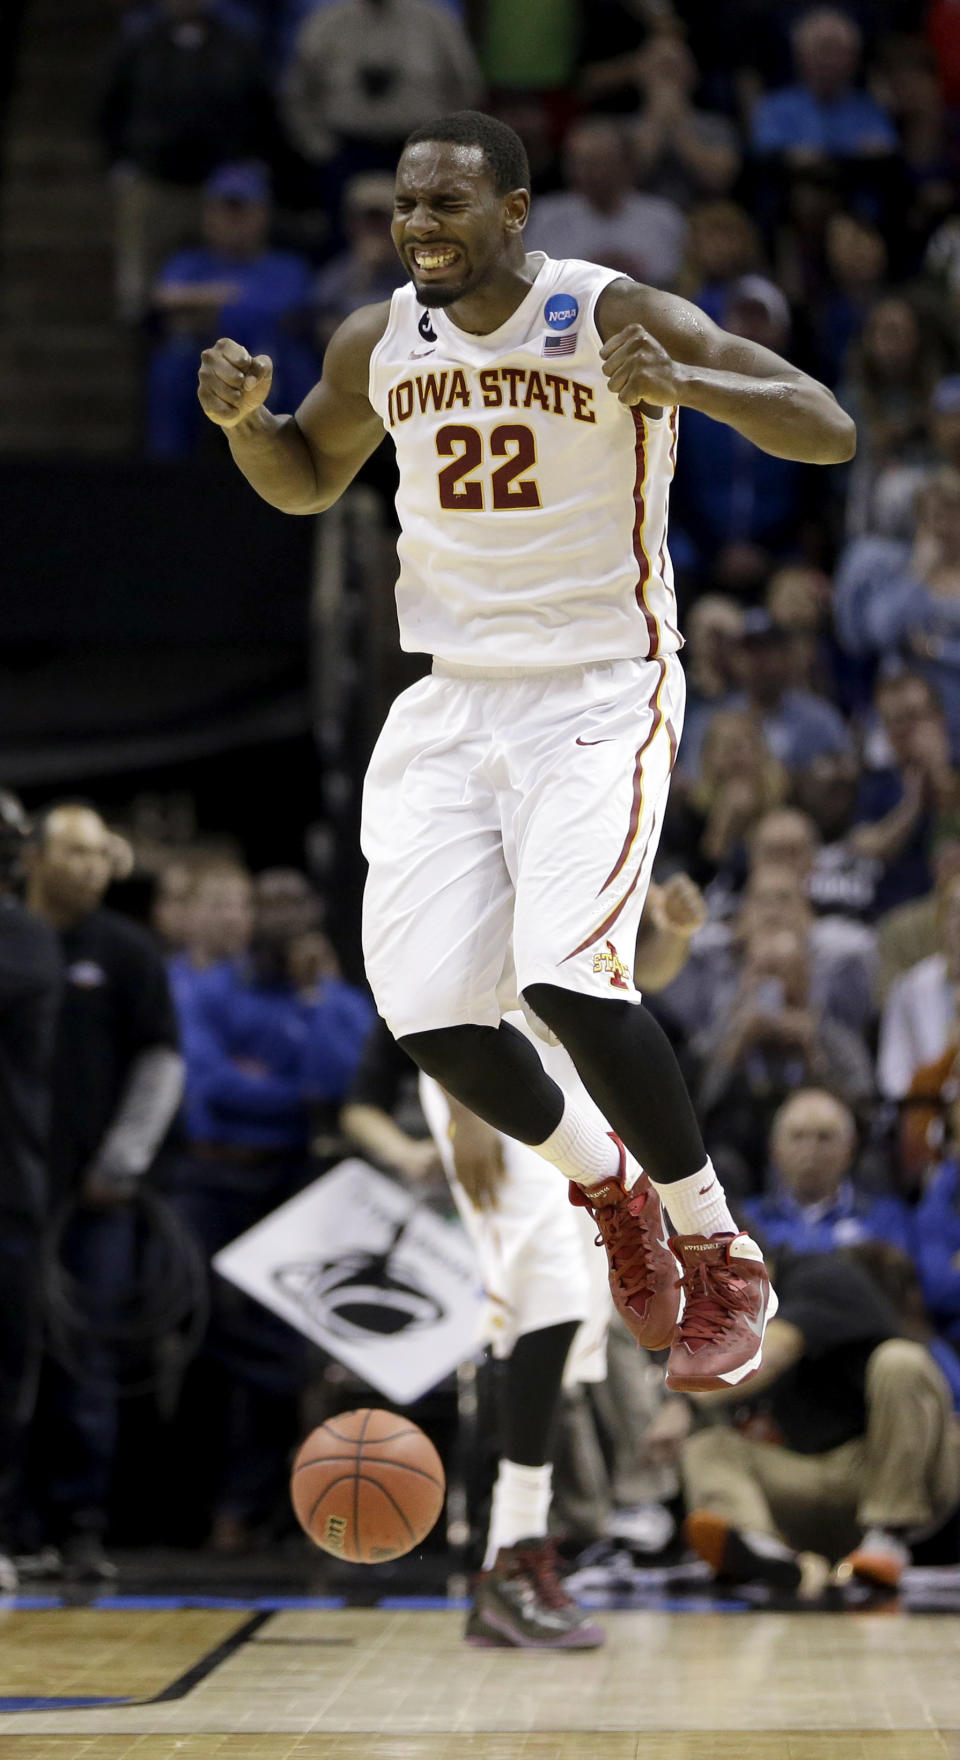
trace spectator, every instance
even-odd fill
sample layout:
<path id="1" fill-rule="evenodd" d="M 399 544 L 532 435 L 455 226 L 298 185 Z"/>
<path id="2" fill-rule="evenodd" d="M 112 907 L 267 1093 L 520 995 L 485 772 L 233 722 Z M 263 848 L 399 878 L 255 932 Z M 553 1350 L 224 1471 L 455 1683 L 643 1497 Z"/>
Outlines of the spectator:
<path id="1" fill-rule="evenodd" d="M 936 953 L 938 948 L 938 920 L 941 897 L 952 880 L 960 876 L 960 824 L 947 816 L 934 830 L 931 837 L 930 860 L 933 877 L 933 887 L 930 893 L 889 911 L 877 924 L 878 965 L 876 995 L 879 1006 L 885 1004 L 893 982 L 913 966 Z"/>
<path id="2" fill-rule="evenodd" d="M 192 885 L 192 865 L 184 859 L 175 858 L 166 862 L 158 874 L 150 912 L 151 927 L 168 953 L 174 955 L 182 951 L 188 931 L 188 901 Z"/>
<path id="3" fill-rule="evenodd" d="M 347 248 L 324 266 L 315 280 L 312 297 L 316 316 L 316 341 L 321 354 L 338 324 L 361 304 L 385 301 L 407 279 L 392 240 L 393 178 L 385 173 L 364 173 L 349 180 L 343 197 Z"/>
<path id="4" fill-rule="evenodd" d="M 336 1111 L 348 1088 L 374 1015 L 366 995 L 340 980 L 329 944 L 318 930 L 319 903 L 302 874 L 273 869 L 257 877 L 254 892 L 254 932 L 248 959 L 212 967 L 194 985 L 184 1014 L 183 1038 L 187 1067 L 185 1124 L 190 1149 L 179 1171 L 177 1204 L 210 1257 L 305 1186 L 324 1166 L 311 1158 L 311 1138 L 335 1139 Z M 201 1491 L 212 1507 L 214 1546 L 223 1551 L 243 1550 L 270 1516 L 284 1485 L 287 1453 L 296 1433 L 296 1404 L 303 1373 L 303 1340 L 257 1305 L 216 1283 L 206 1346 L 187 1377 L 179 1424 L 195 1458 L 199 1434 L 207 1469 Z"/>
<path id="5" fill-rule="evenodd" d="M 686 737 L 694 723 L 703 731 L 714 712 L 724 708 L 738 681 L 736 658 L 743 627 L 743 609 L 730 595 L 704 594 L 692 601 L 686 621 L 685 644 L 685 671 L 687 683 L 687 695 L 684 726 Z"/>
<path id="6" fill-rule="evenodd" d="M 161 334 L 150 365 L 148 449 L 154 458 L 189 457 L 205 435 L 205 423 L 196 396 L 196 354 L 223 334 L 242 335 L 252 354 L 268 354 L 274 364 L 274 397 L 281 408 L 296 409 L 317 380 L 318 361 L 305 337 L 312 279 L 308 263 L 294 253 L 270 249 L 271 204 L 266 172 L 257 165 L 222 166 L 205 185 L 201 246 L 178 253 L 163 266 L 152 294 Z"/>
<path id="7" fill-rule="evenodd" d="M 366 170 L 393 170 L 404 139 L 412 129 L 442 114 L 477 104 L 482 96 L 482 79 L 470 42 L 458 21 L 446 9 L 420 0 L 333 0 L 306 15 L 295 42 L 286 74 L 282 103 L 289 135 L 307 162 L 318 169 L 331 213 L 339 209 L 341 189 L 351 176 Z"/>
<path id="8" fill-rule="evenodd" d="M 792 688 L 823 696 L 832 684 L 832 655 L 828 656 L 828 619 L 831 606 L 831 582 L 819 568 L 798 562 L 783 565 L 770 576 L 764 596 L 764 607 L 775 625 L 784 632 L 790 652 L 789 684 Z"/>
<path id="9" fill-rule="evenodd" d="M 20 1515 L 22 1480 L 42 1349 L 42 1248 L 49 1207 L 45 1158 L 50 1113 L 51 1068 L 61 975 L 59 947 L 53 929 L 24 907 L 18 896 L 27 826 L 21 804 L 13 794 L 0 789 L 0 1262 L 4 1297 L 0 1308 L 0 1595 L 16 1593 L 15 1536 Z"/>
<path id="10" fill-rule="evenodd" d="M 759 1188 L 773 1114 L 796 1088 L 829 1084 L 853 1108 L 869 1100 L 873 1087 L 871 1062 L 863 1036 L 827 1012 L 814 994 L 811 940 L 799 927 L 758 928 L 748 924 L 745 935 L 741 980 L 730 1010 L 718 1018 L 712 1034 L 705 1036 L 699 1102 L 715 1159 L 723 1155 L 725 1181 L 735 1180 L 741 1195 Z"/>
<path id="11" fill-rule="evenodd" d="M 689 298 L 718 323 L 722 323 L 729 301 L 732 286 L 746 276 L 763 272 L 764 265 L 763 249 L 758 228 L 744 208 L 729 200 L 704 201 L 692 208 L 689 215 L 686 255 L 677 283 L 677 291 Z"/>
<path id="12" fill-rule="evenodd" d="M 868 1030 L 873 1020 L 872 985 L 874 963 L 872 938 L 858 933 L 860 926 L 842 917 L 813 918 L 809 903 L 809 872 L 783 859 L 758 859 L 759 838 L 756 832 L 750 839 L 751 863 L 737 917 L 732 922 L 712 921 L 695 937 L 685 969 L 666 989 L 665 1001 L 669 1016 L 698 1047 L 714 1033 L 718 1023 L 734 1009 L 743 981 L 747 942 L 753 934 L 788 926 L 806 939 L 810 960 L 811 996 L 816 1006 L 859 1033 Z M 774 811 L 761 820 L 761 828 L 776 821 L 801 820 L 803 815 Z"/>
<path id="13" fill-rule="evenodd" d="M 683 412 L 683 444 L 679 449 L 676 482 L 676 520 L 685 541 L 691 543 L 700 580 L 749 600 L 756 595 L 773 558 L 793 553 L 804 510 L 806 477 L 804 465 L 764 454 L 725 424 L 712 422 L 693 408 Z M 790 328 L 789 308 L 780 290 L 762 277 L 750 274 L 731 286 L 722 320 L 724 329 L 783 354 Z"/>
<path id="14" fill-rule="evenodd" d="M 814 847 L 808 881 L 808 896 L 817 913 L 838 914 L 849 928 L 853 920 L 871 924 L 876 914 L 877 889 L 884 870 L 879 858 L 859 851 L 853 826 L 854 811 L 859 792 L 861 771 L 853 750 L 821 754 L 793 775 L 793 795 L 805 821 L 814 827 L 822 841 Z"/>
<path id="15" fill-rule="evenodd" d="M 888 468 L 922 461 L 927 443 L 927 416 L 931 393 L 942 370 L 941 349 L 929 325 L 923 328 L 912 302 L 897 293 L 879 299 L 867 314 L 859 340 L 853 346 L 837 396 L 858 425 L 858 452 L 850 471 L 846 518 L 847 529 L 852 535 L 867 528 L 875 498 L 877 481 Z"/>
<path id="16" fill-rule="evenodd" d="M 881 1093 L 890 1100 L 901 1100 L 908 1094 L 915 1072 L 941 1058 L 956 1038 L 958 1030 L 957 987 L 960 982 L 960 876 L 954 875 L 938 894 L 938 950 L 892 982 L 881 1020 L 878 1054 L 878 1078 Z"/>
<path id="17" fill-rule="evenodd" d="M 874 900 L 880 915 L 900 904 L 925 896 L 931 889 L 930 847 L 937 820 L 958 808 L 958 778 L 951 764 L 947 722 L 939 697 L 929 680 L 916 671 L 906 671 L 879 679 L 873 697 L 882 730 L 881 761 L 864 770 L 855 809 L 851 843 L 857 854 L 879 862 L 883 868 Z"/>
<path id="18" fill-rule="evenodd" d="M 891 38 L 884 71 L 889 109 L 898 128 L 900 156 L 905 170 L 908 195 L 905 213 L 900 218 L 912 259 L 917 248 L 923 246 L 936 224 L 955 207 L 958 168 L 958 144 L 956 116 L 948 107 L 941 88 L 935 57 L 931 49 L 917 38 L 898 36 Z"/>
<path id="19" fill-rule="evenodd" d="M 636 190 L 632 149 L 625 128 L 616 119 L 585 118 L 571 127 L 564 145 L 565 191 L 539 199 L 526 234 L 528 250 L 541 250 L 556 258 L 574 257 L 596 262 L 654 286 L 671 287 L 680 269 L 687 225 L 679 208 L 672 202 Z"/>
<path id="20" fill-rule="evenodd" d="M 843 753 L 850 749 L 849 733 L 840 712 L 824 698 L 809 691 L 790 687 L 791 645 L 786 632 L 761 607 L 746 611 L 738 656 L 741 690 L 728 699 L 728 709 L 751 714 L 762 728 L 768 748 L 789 773 L 803 768 L 824 753 Z"/>
<path id="21" fill-rule="evenodd" d="M 956 1350 L 960 1350 L 960 1161 L 957 1157 L 957 1103 L 954 1083 L 954 1093 L 951 1105 L 947 1155 L 929 1180 L 915 1213 L 916 1255 L 925 1304 L 935 1324 Z"/>
<path id="22" fill-rule="evenodd" d="M 742 873 L 744 843 L 750 829 L 768 810 L 784 799 L 787 789 L 786 773 L 773 757 L 756 719 L 743 711 L 720 709 L 713 713 L 703 735 L 696 780 L 668 804 L 662 846 L 664 858 L 679 862 L 699 884 L 714 883 L 714 887 L 737 887 Z"/>
<path id="23" fill-rule="evenodd" d="M 128 1299 L 138 1261 L 136 1217 L 129 1201 L 152 1164 L 181 1099 L 182 1071 L 175 1020 L 162 956 L 148 933 L 100 905 L 117 865 L 117 842 L 98 813 L 83 805 L 63 804 L 49 809 L 38 821 L 28 853 L 28 902 L 59 936 L 65 979 L 56 1037 L 49 1164 L 52 1199 L 76 1205 L 63 1248 L 69 1271 L 83 1289 L 105 1299 Z M 118 1433 L 117 1394 L 109 1388 L 115 1369 L 103 1347 L 93 1342 L 88 1349 L 88 1365 L 98 1379 L 80 1382 L 56 1363 L 48 1364 L 41 1390 L 36 1458 L 43 1475 L 49 1540 L 61 1548 L 66 1572 L 80 1579 L 108 1580 L 116 1574 L 103 1549 Z"/>
<path id="24" fill-rule="evenodd" d="M 219 20 L 207 0 L 164 0 L 157 21 L 119 44 L 101 111 L 101 131 L 114 173 L 116 210 L 116 295 L 119 315 L 133 322 L 146 312 L 152 281 L 161 262 L 195 236 L 200 216 L 202 186 L 219 164 L 257 156 L 268 158 L 272 149 L 272 113 L 256 46 L 249 36 Z"/>
<path id="25" fill-rule="evenodd" d="M 915 495 L 915 531 L 912 545 L 881 537 L 862 537 L 849 545 L 837 571 L 836 614 L 839 638 L 848 653 L 886 659 L 898 654 L 933 684 L 945 708 L 953 761 L 960 759 L 960 472 L 946 466 L 935 473 Z"/>
<path id="26" fill-rule="evenodd" d="M 227 962 L 239 960 L 247 952 L 253 928 L 252 884 L 249 876 L 241 867 L 219 864 L 201 867 L 192 874 L 185 902 L 182 947 L 168 961 L 168 974 L 178 1014 L 183 1017 L 188 1008 L 198 975 Z"/>
<path id="27" fill-rule="evenodd" d="M 860 337 L 867 314 L 882 297 L 887 282 L 888 264 L 887 247 L 881 230 L 871 221 L 840 210 L 827 220 L 824 243 L 829 284 L 815 305 L 812 324 L 814 344 L 820 375 L 829 386 L 836 387 L 841 379 L 845 361 Z"/>
<path id="28" fill-rule="evenodd" d="M 863 43 L 855 22 L 844 12 L 822 6 L 803 15 L 792 31 L 792 45 L 798 83 L 760 97 L 752 118 L 752 145 L 760 155 L 782 155 L 790 162 L 807 165 L 817 158 L 849 159 L 891 153 L 897 144 L 890 118 L 874 99 L 854 85 Z"/>
<path id="29" fill-rule="evenodd" d="M 727 117 L 694 107 L 693 99 L 700 79 L 696 63 L 684 39 L 674 33 L 658 33 L 640 51 L 637 64 L 644 105 L 632 126 L 638 181 L 645 190 L 685 209 L 701 197 L 725 195 L 735 182 L 740 168 L 740 150 L 736 131 Z"/>
<path id="30" fill-rule="evenodd" d="M 877 1238 L 909 1254 L 914 1245 L 911 1213 L 896 1196 L 874 1196 L 856 1189 L 857 1126 L 851 1109 L 826 1089 L 805 1089 L 790 1096 L 773 1119 L 765 1194 L 743 1201 L 744 1216 L 774 1251 L 786 1247 L 797 1253 L 827 1252 Z"/>
<path id="31" fill-rule="evenodd" d="M 734 1428 L 709 1426 L 684 1443 L 681 1463 L 688 1511 L 686 1538 L 719 1576 L 796 1593 L 805 1578 L 803 1552 L 843 1562 L 837 1581 L 854 1580 L 874 1588 L 895 1590 L 910 1559 L 909 1543 L 939 1528 L 960 1503 L 960 1434 L 947 1381 L 924 1344 L 902 1337 L 899 1316 L 865 1271 L 844 1254 L 777 1255 L 775 1273 L 781 1308 L 767 1329 L 761 1367 L 747 1396 L 765 1412 L 768 1441 Z M 710 1399 L 717 1411 L 744 1400 L 740 1389 Z"/>

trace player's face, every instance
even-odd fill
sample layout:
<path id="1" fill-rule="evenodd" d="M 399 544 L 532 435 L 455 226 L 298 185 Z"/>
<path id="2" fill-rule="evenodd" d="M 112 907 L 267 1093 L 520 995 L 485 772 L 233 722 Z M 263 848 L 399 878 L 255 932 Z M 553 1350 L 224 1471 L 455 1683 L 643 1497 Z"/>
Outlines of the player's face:
<path id="1" fill-rule="evenodd" d="M 525 191 L 506 196 L 498 194 L 481 148 L 442 142 L 421 142 L 404 151 L 397 170 L 392 236 L 401 260 L 413 280 L 419 300 L 428 307 L 446 307 L 479 289 L 504 263 L 509 243 L 520 234 L 528 203 Z"/>

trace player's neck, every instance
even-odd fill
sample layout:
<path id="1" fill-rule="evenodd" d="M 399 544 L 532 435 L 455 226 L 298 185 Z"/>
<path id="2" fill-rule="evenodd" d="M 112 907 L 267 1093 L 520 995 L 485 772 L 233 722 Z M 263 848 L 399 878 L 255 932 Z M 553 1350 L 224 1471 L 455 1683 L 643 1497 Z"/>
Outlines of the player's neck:
<path id="1" fill-rule="evenodd" d="M 457 328 L 472 334 L 488 334 L 500 328 L 520 306 L 527 295 L 541 265 L 540 259 L 531 260 L 521 248 L 517 258 L 507 263 L 479 289 L 446 308 L 448 315 Z"/>

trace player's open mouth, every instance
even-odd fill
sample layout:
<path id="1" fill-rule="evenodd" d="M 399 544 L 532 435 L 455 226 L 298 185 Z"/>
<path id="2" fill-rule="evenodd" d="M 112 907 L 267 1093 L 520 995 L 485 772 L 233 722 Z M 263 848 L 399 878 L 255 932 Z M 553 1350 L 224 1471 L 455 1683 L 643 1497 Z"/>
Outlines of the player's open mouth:
<path id="1" fill-rule="evenodd" d="M 449 247 L 414 247 L 409 254 L 416 270 L 421 273 L 428 273 L 442 271 L 451 267 L 458 261 L 460 254 L 457 249 Z"/>

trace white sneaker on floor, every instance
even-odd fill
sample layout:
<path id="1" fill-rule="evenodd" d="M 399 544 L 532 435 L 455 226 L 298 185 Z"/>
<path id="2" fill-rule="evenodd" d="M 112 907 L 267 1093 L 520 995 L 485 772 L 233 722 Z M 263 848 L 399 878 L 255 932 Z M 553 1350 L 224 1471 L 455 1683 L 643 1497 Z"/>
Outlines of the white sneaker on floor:
<path id="1" fill-rule="evenodd" d="M 909 1548 L 895 1535 L 878 1527 L 867 1530 L 859 1544 L 836 1568 L 834 1574 L 835 1581 L 841 1585 L 852 1578 L 873 1588 L 891 1591 L 897 1591 L 904 1572 L 912 1562 Z"/>
<path id="2" fill-rule="evenodd" d="M 676 1524 L 669 1510 L 660 1502 L 649 1502 L 630 1506 L 619 1507 L 613 1510 L 606 1524 L 606 1532 L 613 1539 L 623 1541 L 636 1551 L 653 1555 L 663 1551 L 676 1533 Z"/>

